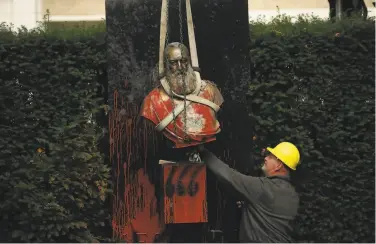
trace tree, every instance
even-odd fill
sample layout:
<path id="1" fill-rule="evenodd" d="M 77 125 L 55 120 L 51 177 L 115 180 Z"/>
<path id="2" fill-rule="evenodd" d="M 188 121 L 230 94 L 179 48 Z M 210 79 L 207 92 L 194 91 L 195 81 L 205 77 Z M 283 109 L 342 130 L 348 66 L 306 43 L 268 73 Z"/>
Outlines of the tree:
<path id="1" fill-rule="evenodd" d="M 368 14 L 368 10 L 364 0 L 328 0 L 329 3 L 330 13 L 329 15 L 331 19 L 335 18 L 339 18 L 339 19 L 343 16 L 350 17 L 355 15 L 359 15 L 363 17 L 363 18 L 367 18 Z"/>

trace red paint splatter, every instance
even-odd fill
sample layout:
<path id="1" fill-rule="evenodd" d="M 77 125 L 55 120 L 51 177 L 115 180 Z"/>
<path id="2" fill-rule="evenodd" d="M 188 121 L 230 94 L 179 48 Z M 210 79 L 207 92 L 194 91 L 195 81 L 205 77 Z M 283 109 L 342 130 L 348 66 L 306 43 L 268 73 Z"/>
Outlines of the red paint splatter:
<path id="1" fill-rule="evenodd" d="M 135 233 L 137 234 L 140 242 L 153 242 L 156 236 L 163 230 L 163 226 L 160 220 L 155 197 L 154 187 L 149 180 L 143 169 L 140 169 L 131 184 L 127 184 L 122 201 L 119 199 L 114 198 L 114 209 L 116 212 L 113 217 L 112 223 L 113 229 L 113 233 L 115 237 L 128 242 L 134 242 L 133 235 Z"/>
<path id="2" fill-rule="evenodd" d="M 167 184 L 170 173 L 173 169 L 176 170 L 174 175 L 171 180 L 171 184 L 174 186 L 175 192 L 171 197 L 164 195 L 164 221 L 169 224 L 190 223 L 204 223 L 208 221 L 207 210 L 207 205 L 206 168 L 199 164 L 182 164 L 178 165 L 174 164 L 166 164 L 162 166 L 163 168 L 163 177 L 164 189 L 167 189 Z M 186 176 L 180 179 L 180 185 L 181 191 L 185 193 L 180 195 L 176 192 L 178 192 L 179 179 L 182 172 L 188 169 Z M 189 190 L 196 190 L 193 196 L 189 195 Z M 190 183 L 195 184 L 194 189 L 189 188 Z"/>
<path id="3" fill-rule="evenodd" d="M 184 113 L 179 114 L 176 119 L 176 123 L 170 123 L 162 132 L 164 136 L 174 143 L 176 148 L 190 147 L 196 145 L 209 142 L 216 140 L 216 134 L 220 132 L 220 128 L 219 123 L 216 118 L 216 113 L 210 107 L 197 103 L 192 103 L 187 111 L 187 123 L 192 120 L 196 125 L 195 132 L 186 133 L 185 130 Z M 157 87 L 150 92 L 145 98 L 140 113 L 142 116 L 151 121 L 156 125 L 160 122 L 162 118 L 165 118 L 173 111 L 174 107 L 170 97 L 165 92 L 163 88 Z M 221 105 L 223 100 L 219 91 L 216 86 L 215 86 L 210 83 L 206 82 L 205 88 L 197 95 L 215 103 L 219 106 Z M 184 141 L 185 136 L 188 136 L 189 142 Z"/>
<path id="4" fill-rule="evenodd" d="M 114 166 L 113 168 L 115 177 L 114 181 L 116 190 L 113 197 L 113 214 L 112 218 L 113 236 L 115 239 L 129 242 L 135 242 L 134 234 L 137 234 L 140 242 L 153 242 L 156 234 L 158 234 L 164 229 L 159 218 L 159 213 L 157 207 L 157 200 L 155 196 L 155 187 L 151 183 L 146 173 L 147 154 L 148 150 L 147 145 L 151 139 L 154 143 L 154 152 L 156 149 L 156 137 L 151 129 L 144 123 L 137 125 L 138 113 L 138 106 L 131 103 L 126 103 L 116 90 L 115 90 L 113 109 L 109 115 L 110 149 L 110 159 Z M 137 168 L 143 167 L 136 172 L 130 170 L 132 165 L 137 165 Z"/>
<path id="5" fill-rule="evenodd" d="M 150 183 L 149 178 L 146 173 L 148 158 L 148 153 L 156 154 L 161 135 L 157 134 L 152 126 L 148 125 L 145 121 L 138 126 L 137 123 L 139 108 L 135 103 L 126 103 L 116 90 L 114 96 L 113 108 L 109 114 L 110 152 L 110 159 L 114 167 L 114 183 L 117 189 L 126 189 L 122 192 L 118 190 L 113 194 L 113 214 L 112 219 L 113 233 L 113 237 L 120 241 L 135 242 L 133 234 L 138 233 L 139 242 L 153 242 L 156 234 L 160 233 L 165 229 L 160 218 L 161 215 L 157 207 L 155 193 L 155 186 Z M 215 228 L 220 230 L 223 223 L 223 213 L 226 203 L 226 198 L 217 186 L 207 189 L 217 191 L 217 205 L 212 207 L 217 209 Z M 233 167 L 235 163 L 231 156 L 230 150 L 224 150 L 222 159 Z M 136 172 L 131 172 L 131 166 L 136 165 L 141 169 Z M 153 148 L 148 148 L 150 141 L 154 142 Z M 221 127 L 225 126 L 221 120 Z"/>

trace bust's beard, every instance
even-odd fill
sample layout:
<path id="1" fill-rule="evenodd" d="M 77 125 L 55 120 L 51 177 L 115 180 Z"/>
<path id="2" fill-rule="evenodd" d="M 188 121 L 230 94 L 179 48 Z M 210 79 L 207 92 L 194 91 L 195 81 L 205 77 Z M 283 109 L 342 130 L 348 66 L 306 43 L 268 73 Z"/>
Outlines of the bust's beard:
<path id="1" fill-rule="evenodd" d="M 170 86 L 171 91 L 179 95 L 188 95 L 192 93 L 196 88 L 196 77 L 192 67 L 190 66 L 189 65 L 187 72 L 183 74 L 179 72 L 172 73 L 167 71 L 166 74 L 166 78 Z M 186 84 L 186 88 L 184 91 L 184 82 Z"/>

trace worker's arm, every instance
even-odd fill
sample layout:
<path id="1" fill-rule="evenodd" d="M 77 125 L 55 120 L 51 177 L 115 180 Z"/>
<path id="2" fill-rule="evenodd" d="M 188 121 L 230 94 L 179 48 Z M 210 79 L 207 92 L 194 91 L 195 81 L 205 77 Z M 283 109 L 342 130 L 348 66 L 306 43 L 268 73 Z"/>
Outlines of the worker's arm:
<path id="1" fill-rule="evenodd" d="M 227 184 L 234 190 L 241 194 L 242 196 L 251 201 L 257 199 L 263 190 L 263 182 L 261 178 L 257 177 L 248 176 L 240 173 L 231 168 L 226 164 L 219 159 L 211 152 L 205 149 L 200 149 L 203 161 L 207 166 L 218 178 L 222 182 Z"/>

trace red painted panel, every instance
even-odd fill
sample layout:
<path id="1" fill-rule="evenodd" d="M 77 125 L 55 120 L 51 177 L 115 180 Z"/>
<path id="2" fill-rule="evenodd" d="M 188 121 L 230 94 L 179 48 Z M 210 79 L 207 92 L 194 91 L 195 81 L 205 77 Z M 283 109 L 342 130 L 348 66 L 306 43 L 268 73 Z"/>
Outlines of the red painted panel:
<path id="1" fill-rule="evenodd" d="M 163 211 L 165 224 L 190 223 L 200 223 L 207 222 L 206 173 L 206 167 L 204 164 L 192 163 L 167 163 L 162 164 L 163 170 L 163 184 L 164 198 Z"/>

